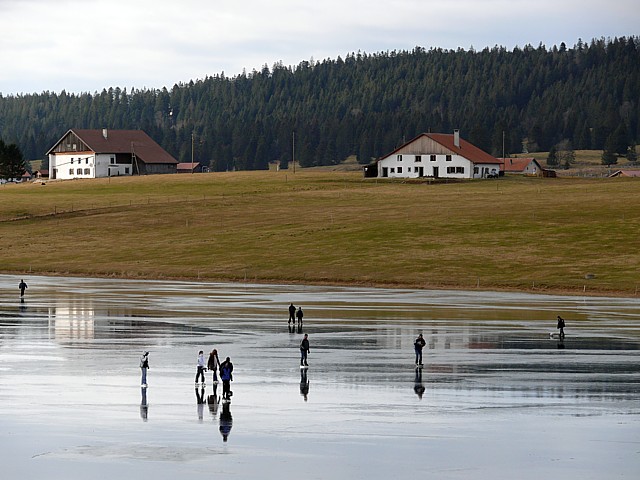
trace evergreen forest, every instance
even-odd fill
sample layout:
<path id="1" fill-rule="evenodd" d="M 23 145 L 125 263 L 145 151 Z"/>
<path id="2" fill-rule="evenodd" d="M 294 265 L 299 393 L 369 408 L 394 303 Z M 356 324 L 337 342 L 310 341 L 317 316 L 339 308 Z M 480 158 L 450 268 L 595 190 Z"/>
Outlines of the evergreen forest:
<path id="1" fill-rule="evenodd" d="M 216 171 L 235 169 L 265 169 L 275 160 L 286 166 L 293 156 L 302 166 L 333 165 L 354 154 L 363 165 L 389 152 L 420 133 L 461 131 L 461 136 L 493 155 L 548 151 L 562 142 L 576 149 L 602 149 L 611 144 L 620 156 L 640 139 L 640 37 L 597 39 L 573 45 L 525 47 L 445 50 L 437 48 L 367 54 L 359 52 L 335 59 L 303 61 L 296 66 L 279 64 L 230 77 L 223 73 L 162 89 L 110 88 L 95 93 L 48 92 L 0 96 L 0 140 L 18 146 L 26 160 L 42 159 L 49 148 L 71 128 L 143 129 L 179 161 L 198 161 Z"/>

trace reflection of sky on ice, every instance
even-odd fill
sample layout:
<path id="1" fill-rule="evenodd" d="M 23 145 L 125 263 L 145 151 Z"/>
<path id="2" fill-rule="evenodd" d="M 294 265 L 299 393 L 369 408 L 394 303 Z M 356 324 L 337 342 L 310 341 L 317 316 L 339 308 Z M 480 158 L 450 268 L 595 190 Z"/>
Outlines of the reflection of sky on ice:
<path id="1" fill-rule="evenodd" d="M 308 478 L 407 478 L 424 469 L 439 478 L 534 478 L 561 473 L 564 479 L 631 477 L 638 471 L 640 376 L 640 302 L 636 299 L 611 299 L 477 292 L 424 291 L 267 285 L 246 285 L 35 277 L 25 279 L 29 285 L 24 304 L 19 302 L 16 277 L 0 275 L 0 456 L 8 478 L 36 477 L 46 471 L 49 478 L 132 478 L 142 474 L 156 478 L 181 478 L 188 474 L 220 474 L 244 478 L 294 478 L 303 470 Z M 209 371 L 204 392 L 194 389 L 196 351 L 216 349 L 235 363 L 232 404 L 221 403 L 222 384 L 214 388 Z M 298 347 L 303 330 L 311 335 L 310 370 L 300 370 Z M 305 326 L 288 330 L 286 309 L 290 302 L 304 307 Z M 424 370 L 413 370 L 413 341 L 418 331 L 425 335 Z M 150 349 L 149 389 L 140 389 L 139 355 Z M 566 339 L 551 338 L 557 313 L 567 319 Z"/>

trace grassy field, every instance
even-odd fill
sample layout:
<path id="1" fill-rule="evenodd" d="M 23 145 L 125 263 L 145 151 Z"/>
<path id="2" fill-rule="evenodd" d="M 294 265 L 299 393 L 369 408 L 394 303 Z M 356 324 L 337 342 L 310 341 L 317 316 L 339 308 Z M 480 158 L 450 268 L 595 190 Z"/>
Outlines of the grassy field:
<path id="1" fill-rule="evenodd" d="M 298 170 L 274 172 L 242 172 L 117 178 L 0 186 L 0 272 L 16 273 L 297 283 L 323 283 L 430 288 L 496 289 L 637 296 L 640 283 L 640 183 L 637 179 L 569 178 L 548 179 L 507 177 L 496 180 L 441 183 L 364 180 L 359 172 Z"/>

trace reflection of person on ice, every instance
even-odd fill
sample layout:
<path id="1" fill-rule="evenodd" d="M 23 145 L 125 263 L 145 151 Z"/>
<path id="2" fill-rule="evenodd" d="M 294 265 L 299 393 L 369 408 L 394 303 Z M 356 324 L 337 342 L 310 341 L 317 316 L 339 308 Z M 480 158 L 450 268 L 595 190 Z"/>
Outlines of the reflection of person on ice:
<path id="1" fill-rule="evenodd" d="M 564 319 L 560 316 L 557 316 L 557 329 L 559 329 L 559 335 L 560 337 L 564 337 L 565 336 L 564 331 L 565 323 Z"/>
<path id="2" fill-rule="evenodd" d="M 416 358 L 416 366 L 422 366 L 422 350 L 426 343 L 424 339 L 422 334 L 419 334 L 414 343 L 415 352 Z"/>
<path id="3" fill-rule="evenodd" d="M 24 295 L 25 291 L 28 287 L 25 281 L 24 283 L 23 278 L 19 284 L 20 293 L 20 297 L 24 297 Z"/>
<path id="4" fill-rule="evenodd" d="M 195 384 L 197 385 L 199 383 L 198 380 L 201 376 L 203 386 L 205 383 L 205 379 L 204 372 L 206 368 L 205 363 L 204 356 L 204 352 L 200 349 L 197 359 L 197 371 L 195 379 Z"/>
<path id="5" fill-rule="evenodd" d="M 288 323 L 292 323 L 291 322 L 295 323 L 296 307 L 295 307 L 292 302 L 288 308 L 289 312 L 289 318 Z"/>
<path id="6" fill-rule="evenodd" d="M 301 366 L 308 366 L 307 359 L 308 354 L 310 349 L 309 350 L 309 345 L 308 334 L 304 334 L 304 337 L 300 345 L 301 358 L 300 363 Z"/>
<path id="7" fill-rule="evenodd" d="M 232 416 L 230 410 L 230 403 L 227 402 L 222 404 L 222 410 L 219 417 L 219 430 L 223 438 L 223 442 L 227 442 L 230 432 L 232 428 L 233 421 Z"/>
<path id="8" fill-rule="evenodd" d="M 223 388 L 222 399 L 230 400 L 232 393 L 230 389 L 230 382 L 233 381 L 233 365 L 228 356 L 225 360 L 220 366 L 220 377 L 223 383 Z"/>

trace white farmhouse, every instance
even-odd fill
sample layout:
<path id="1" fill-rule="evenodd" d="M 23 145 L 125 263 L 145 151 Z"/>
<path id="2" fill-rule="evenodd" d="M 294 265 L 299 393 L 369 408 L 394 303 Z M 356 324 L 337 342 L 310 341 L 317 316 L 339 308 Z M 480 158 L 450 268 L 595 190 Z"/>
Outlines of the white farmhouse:
<path id="1" fill-rule="evenodd" d="M 459 131 L 455 129 L 453 134 L 429 133 L 423 133 L 411 140 L 377 161 L 377 177 L 382 178 L 417 178 L 424 177 L 469 179 L 498 177 L 500 169 L 500 161 L 468 142 L 460 138 Z"/>
<path id="2" fill-rule="evenodd" d="M 70 129 L 47 153 L 49 160 L 50 179 L 95 178 L 117 176 L 153 174 L 176 173 L 178 162 L 144 132 L 140 130 L 90 130 Z"/>

